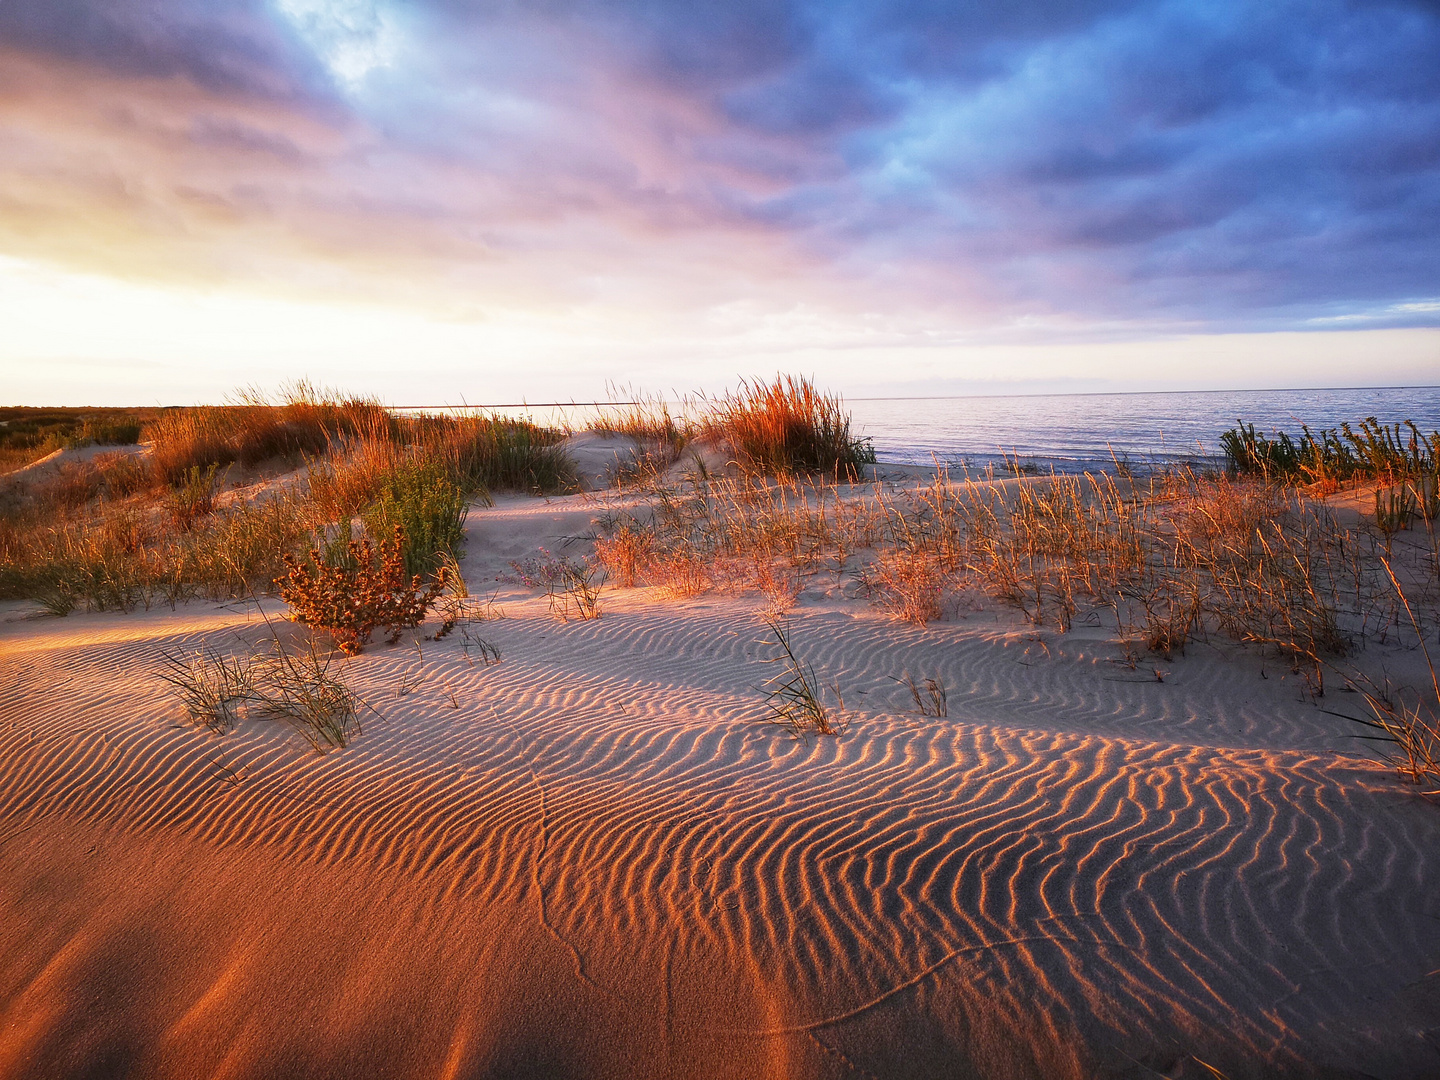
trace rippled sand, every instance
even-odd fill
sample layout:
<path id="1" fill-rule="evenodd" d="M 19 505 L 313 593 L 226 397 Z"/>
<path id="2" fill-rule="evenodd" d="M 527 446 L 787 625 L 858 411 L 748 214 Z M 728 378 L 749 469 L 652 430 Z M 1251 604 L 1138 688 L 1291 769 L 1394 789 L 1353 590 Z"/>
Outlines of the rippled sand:
<path id="1" fill-rule="evenodd" d="M 250 720 L 222 740 L 189 726 L 156 671 L 162 652 L 261 641 L 266 626 L 242 606 L 0 622 L 0 1077 L 901 1077 L 1228 1076 L 1435 1077 L 1440 1068 L 1440 811 L 1355 754 L 1352 728 L 1272 660 L 1201 646 L 1172 663 L 1128 668 L 1102 633 L 1036 634 L 991 611 L 918 631 L 836 597 L 805 597 L 791 617 L 796 648 L 846 694 L 845 734 L 800 743 L 766 721 L 759 606 L 730 597 L 675 603 L 638 591 L 610 593 L 602 620 L 561 624 L 514 587 L 499 598 L 509 617 L 477 628 L 505 657 L 497 667 L 467 663 L 460 640 L 369 649 L 348 672 L 378 712 L 348 749 L 318 758 L 282 726 Z M 472 526 L 472 574 L 579 529 L 585 505 L 510 500 Z M 893 678 L 906 670 L 947 683 L 949 717 L 921 717 Z M 415 692 L 396 698 L 403 676 L 425 678 Z"/>

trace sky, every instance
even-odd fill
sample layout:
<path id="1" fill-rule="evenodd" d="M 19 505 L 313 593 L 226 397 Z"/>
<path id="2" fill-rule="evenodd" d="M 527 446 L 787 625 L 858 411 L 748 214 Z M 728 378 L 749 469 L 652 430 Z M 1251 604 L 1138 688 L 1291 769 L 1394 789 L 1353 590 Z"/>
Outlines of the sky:
<path id="1" fill-rule="evenodd" d="M 1061 0 L 1006 4 L 937 0 L 473 0 L 0 0 L 0 398 L 15 404 L 162 404 L 220 400 L 239 387 L 273 388 L 299 377 L 405 405 L 596 399 L 623 387 L 699 392 L 786 370 L 852 395 L 1440 384 L 1440 2 Z"/>

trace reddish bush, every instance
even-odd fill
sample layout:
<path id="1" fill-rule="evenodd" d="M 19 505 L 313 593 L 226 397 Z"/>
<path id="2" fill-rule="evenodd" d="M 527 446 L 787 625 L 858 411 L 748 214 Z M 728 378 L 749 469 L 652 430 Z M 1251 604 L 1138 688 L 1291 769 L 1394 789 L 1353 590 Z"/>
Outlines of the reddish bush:
<path id="1" fill-rule="evenodd" d="M 385 628 L 391 643 L 398 641 L 404 629 L 419 625 L 442 591 L 443 582 L 438 579 L 425 586 L 419 576 L 405 573 L 403 530 L 397 527 L 392 538 L 375 545 L 369 537 L 349 542 L 344 558 L 328 563 L 320 550 L 313 547 L 304 563 L 286 554 L 287 575 L 275 580 L 281 598 L 291 606 L 295 620 L 325 630 L 333 636 L 339 648 L 350 655 L 360 652 L 376 628 Z"/>

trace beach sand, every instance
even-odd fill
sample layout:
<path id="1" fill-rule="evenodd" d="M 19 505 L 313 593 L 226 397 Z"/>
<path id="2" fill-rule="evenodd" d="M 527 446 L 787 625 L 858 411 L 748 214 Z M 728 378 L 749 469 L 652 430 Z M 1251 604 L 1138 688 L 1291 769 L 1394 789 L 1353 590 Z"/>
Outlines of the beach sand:
<path id="1" fill-rule="evenodd" d="M 592 529 L 593 497 L 512 498 L 470 514 L 467 577 L 506 614 L 468 629 L 500 649 L 501 663 L 485 666 L 462 637 L 368 647 L 344 672 L 372 708 L 349 747 L 320 756 L 283 724 L 248 718 L 223 739 L 190 724 L 159 672 L 165 654 L 253 650 L 294 633 L 278 603 L 217 605 L 39 619 L 10 604 L 0 623 L 0 1077 L 1213 1077 L 1440 1076 L 1440 809 L 1360 753 L 1345 694 L 1316 699 L 1285 664 L 1234 645 L 1196 645 L 1175 660 L 1129 666 L 1103 630 L 1038 631 L 997 607 L 916 629 L 830 587 L 808 586 L 788 618 L 797 652 L 845 695 L 843 734 L 800 741 L 768 721 L 763 604 L 741 596 L 665 600 L 647 589 L 606 589 L 600 620 L 561 622 L 507 571 L 508 563 Z M 908 671 L 947 685 L 948 716 L 921 716 L 896 678 Z"/>

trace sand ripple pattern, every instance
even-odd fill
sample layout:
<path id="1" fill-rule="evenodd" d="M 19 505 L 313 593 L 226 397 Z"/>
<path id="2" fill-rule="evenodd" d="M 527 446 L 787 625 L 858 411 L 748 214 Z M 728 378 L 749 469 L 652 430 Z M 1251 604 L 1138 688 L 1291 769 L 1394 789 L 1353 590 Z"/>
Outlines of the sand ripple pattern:
<path id="1" fill-rule="evenodd" d="M 317 758 L 276 727 L 252 722 L 221 741 L 188 727 L 152 671 L 161 652 L 255 635 L 233 618 L 175 634 L 34 642 L 0 662 L 0 857 L 30 829 L 68 821 L 133 836 L 175 836 L 220 852 L 275 854 L 310 878 L 367 870 L 394 884 L 413 926 L 466 925 L 457 912 L 481 912 L 543 942 L 531 959 L 659 1045 L 672 1075 L 725 1075 L 699 1048 L 730 1039 L 779 1075 L 1196 1075 L 1201 1060 L 1231 1075 L 1440 1075 L 1440 816 L 1396 788 L 1382 770 L 1325 751 L 1276 745 L 1310 715 L 1276 692 L 1226 716 L 1216 674 L 1200 663 L 1173 684 L 1108 683 L 1119 668 L 1072 651 L 1047 663 L 1026 640 L 823 615 L 796 619 L 795 640 L 814 665 L 854 691 L 846 734 L 802 744 L 766 723 L 758 626 L 698 608 L 685 615 L 621 609 L 592 624 L 519 617 L 487 626 L 506 659 L 494 668 L 468 664 L 456 642 L 367 652 L 350 670 L 380 714 L 349 750 Z M 917 717 L 890 678 L 907 667 L 942 674 L 952 693 L 948 719 Z M 395 698 L 402 674 L 425 679 L 415 694 Z"/>

